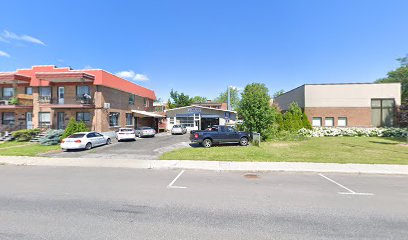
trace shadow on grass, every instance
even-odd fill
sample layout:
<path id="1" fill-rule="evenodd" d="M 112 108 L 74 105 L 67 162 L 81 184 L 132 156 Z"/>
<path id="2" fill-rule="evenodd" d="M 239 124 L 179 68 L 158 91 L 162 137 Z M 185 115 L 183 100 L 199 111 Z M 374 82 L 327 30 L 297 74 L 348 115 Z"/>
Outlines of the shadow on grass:
<path id="1" fill-rule="evenodd" d="M 228 147 L 241 146 L 237 143 L 225 143 L 221 144 L 215 144 L 211 147 Z M 189 143 L 190 147 L 195 148 L 204 148 L 201 144 L 197 143 L 190 143 L 190 145 Z"/>

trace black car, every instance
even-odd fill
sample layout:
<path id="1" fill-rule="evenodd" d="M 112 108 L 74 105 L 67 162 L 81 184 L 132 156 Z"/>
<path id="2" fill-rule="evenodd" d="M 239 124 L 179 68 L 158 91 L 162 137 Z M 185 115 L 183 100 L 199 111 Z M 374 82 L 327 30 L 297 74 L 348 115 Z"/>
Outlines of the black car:
<path id="1" fill-rule="evenodd" d="M 236 131 L 233 127 L 229 126 L 220 126 L 216 125 L 206 130 L 200 131 L 190 131 L 190 138 L 191 142 L 199 143 L 203 145 L 204 147 L 209 148 L 214 144 L 231 143 L 238 143 L 242 146 L 248 145 L 250 137 L 249 133 Z"/>

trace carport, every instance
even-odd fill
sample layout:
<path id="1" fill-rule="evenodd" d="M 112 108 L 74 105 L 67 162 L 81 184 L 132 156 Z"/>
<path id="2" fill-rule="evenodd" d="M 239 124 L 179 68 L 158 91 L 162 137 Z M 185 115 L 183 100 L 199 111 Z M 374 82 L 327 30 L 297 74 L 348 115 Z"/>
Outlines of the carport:
<path id="1" fill-rule="evenodd" d="M 159 132 L 159 123 L 166 117 L 162 115 L 156 113 L 139 110 L 132 110 L 132 111 L 134 118 L 134 126 L 135 128 L 144 126 L 148 126 L 153 128 L 157 131 L 155 132 Z"/>

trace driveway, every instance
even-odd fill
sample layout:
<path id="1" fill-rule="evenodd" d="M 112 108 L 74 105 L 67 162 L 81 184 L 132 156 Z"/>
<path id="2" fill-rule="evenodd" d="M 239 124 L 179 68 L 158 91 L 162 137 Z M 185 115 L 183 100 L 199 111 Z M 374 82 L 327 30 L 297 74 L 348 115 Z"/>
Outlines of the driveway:
<path id="1" fill-rule="evenodd" d="M 147 159 L 157 159 L 162 153 L 179 148 L 188 147 L 190 142 L 188 138 L 189 134 L 181 135 L 171 135 L 167 133 L 161 133 L 152 138 L 139 138 L 135 141 L 118 142 L 114 141 L 112 144 L 94 148 L 88 151 L 82 150 L 78 150 L 66 152 L 51 153 L 43 156 L 52 157 L 66 157 L 73 158 L 71 157 L 84 158 L 112 158 Z"/>

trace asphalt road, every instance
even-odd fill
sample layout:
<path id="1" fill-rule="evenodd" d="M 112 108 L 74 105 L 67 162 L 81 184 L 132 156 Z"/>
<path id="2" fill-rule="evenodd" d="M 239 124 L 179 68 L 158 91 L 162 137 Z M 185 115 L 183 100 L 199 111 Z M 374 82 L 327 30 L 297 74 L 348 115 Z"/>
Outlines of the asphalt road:
<path id="1" fill-rule="evenodd" d="M 88 158 L 108 158 L 113 159 L 117 158 L 144 159 L 150 160 L 153 159 L 157 159 L 162 153 L 173 150 L 177 148 L 188 147 L 190 142 L 189 138 L 189 134 L 181 135 L 172 135 L 165 133 L 155 135 L 157 137 L 139 138 L 135 141 L 124 141 L 118 142 L 115 140 L 111 145 L 107 145 L 94 148 L 90 150 L 72 150 L 68 152 L 62 152 L 46 154 L 45 156 L 51 157 Z"/>
<path id="2" fill-rule="evenodd" d="M 0 239 L 28 239 L 32 240 L 43 239 L 214 239 L 365 239 L 406 239 L 408 235 L 408 177 L 404 176 L 328 174 L 320 175 L 312 173 L 279 173 L 273 172 L 248 175 L 241 172 L 225 172 L 165 170 L 142 170 L 111 168 L 77 168 L 55 167 L 0 166 Z"/>

